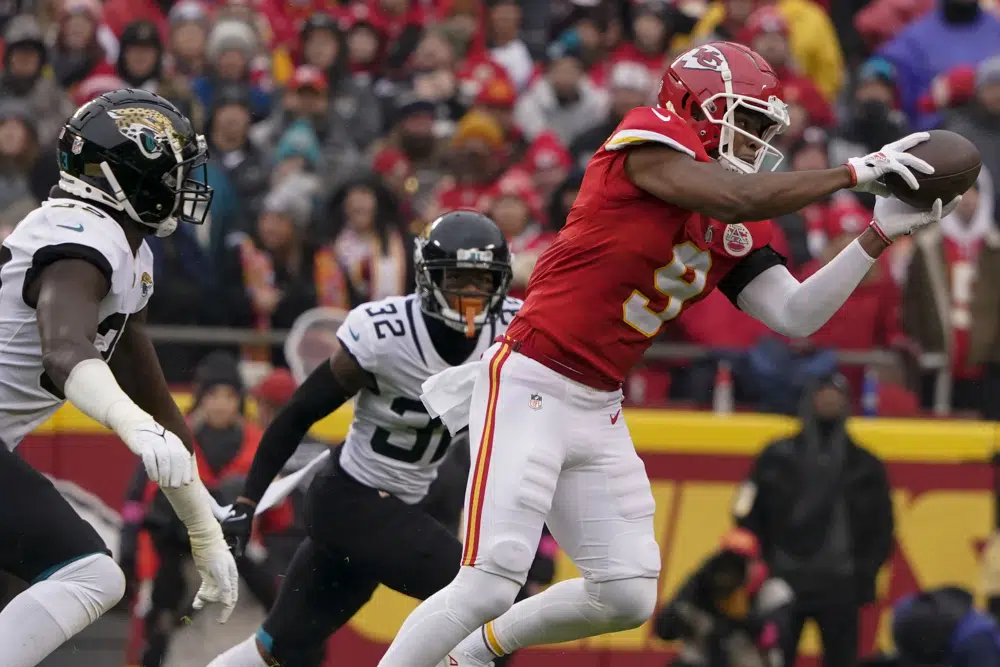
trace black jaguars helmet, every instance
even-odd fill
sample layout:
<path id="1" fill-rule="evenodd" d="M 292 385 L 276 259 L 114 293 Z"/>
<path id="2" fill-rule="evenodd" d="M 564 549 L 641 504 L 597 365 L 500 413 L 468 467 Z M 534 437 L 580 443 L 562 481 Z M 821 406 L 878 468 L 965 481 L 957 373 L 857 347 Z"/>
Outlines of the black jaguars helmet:
<path id="1" fill-rule="evenodd" d="M 512 281 L 511 254 L 503 233 L 489 217 L 473 210 L 457 210 L 445 214 L 430 223 L 415 244 L 415 261 L 417 292 L 421 299 L 421 308 L 424 314 L 438 319 L 471 337 L 487 322 L 500 312 Z"/>
<path id="2" fill-rule="evenodd" d="M 60 134 L 57 155 L 60 171 L 59 188 L 74 196 L 93 201 L 126 214 L 130 219 L 156 230 L 157 236 L 167 236 L 175 230 L 178 221 L 199 224 L 204 223 L 213 194 L 207 183 L 207 145 L 204 137 L 195 132 L 189 120 L 172 104 L 158 95 L 143 90 L 119 89 L 102 95 L 80 107 L 66 123 Z"/>

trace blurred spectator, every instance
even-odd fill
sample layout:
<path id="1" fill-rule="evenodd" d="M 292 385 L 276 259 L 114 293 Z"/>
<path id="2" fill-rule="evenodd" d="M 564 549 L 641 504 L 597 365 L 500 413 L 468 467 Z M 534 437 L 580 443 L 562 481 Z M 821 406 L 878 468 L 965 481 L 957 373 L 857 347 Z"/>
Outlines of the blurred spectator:
<path id="1" fill-rule="evenodd" d="M 162 60 L 163 56 L 163 46 L 155 24 L 147 21 L 138 21 L 127 25 L 121 36 L 118 60 L 116 66 L 116 74 L 131 87 L 158 92 L 158 83 L 163 74 Z"/>
<path id="2" fill-rule="evenodd" d="M 52 67 L 56 81 L 66 90 L 101 69 L 108 69 L 109 58 L 99 40 L 97 34 L 101 19 L 101 8 L 98 0 L 68 0 L 61 7 L 58 30 L 51 54 Z"/>
<path id="3" fill-rule="evenodd" d="M 503 166 L 497 159 L 502 153 L 504 146 L 503 130 L 493 116 L 481 111 L 474 110 L 465 115 L 459 123 L 452 138 L 449 165 L 450 177 L 443 180 L 439 186 L 433 207 L 426 215 L 431 220 L 446 211 L 457 208 L 475 208 L 480 200 L 498 180 Z"/>
<path id="4" fill-rule="evenodd" d="M 410 246 L 400 226 L 397 203 L 387 188 L 373 175 L 360 175 L 349 181 L 334 194 L 327 208 L 327 219 L 333 223 L 331 227 L 318 230 L 318 236 L 325 241 L 324 252 L 329 254 L 331 264 L 335 263 L 347 277 L 341 284 L 319 281 L 318 287 L 319 305 L 340 307 L 346 310 L 365 302 L 379 300 L 389 296 L 405 294 L 412 280 L 411 256 Z"/>
<path id="5" fill-rule="evenodd" d="M 489 12 L 489 39 L 490 57 L 504 68 L 518 91 L 525 89 L 534 70 L 534 63 L 526 45 L 520 38 L 522 12 L 519 0 L 491 0 Z"/>
<path id="6" fill-rule="evenodd" d="M 628 111 L 648 103 L 655 84 L 655 79 L 644 66 L 639 63 L 624 61 L 616 63 L 612 68 L 609 76 L 610 92 L 610 105 L 605 118 L 575 138 L 570 147 L 570 152 L 575 164 L 584 168 L 594 154 L 614 132 Z"/>
<path id="7" fill-rule="evenodd" d="M 355 4 L 350 9 L 344 21 L 346 54 L 348 68 L 353 79 L 360 85 L 372 85 L 381 73 L 381 63 L 388 42 L 387 27 L 373 16 L 364 5 Z"/>
<path id="8" fill-rule="evenodd" d="M 206 52 L 209 24 L 207 9 L 197 0 L 182 0 L 173 5 L 169 14 L 169 67 L 173 72 L 188 77 L 196 77 L 205 74 L 206 66 Z"/>
<path id="9" fill-rule="evenodd" d="M 857 657 L 860 608 L 874 600 L 876 576 L 892 551 L 893 537 L 892 501 L 885 467 L 880 460 L 850 439 L 845 427 L 851 404 L 847 382 L 838 374 L 820 381 L 802 399 L 802 430 L 793 436 L 770 443 L 756 459 L 748 477 L 738 492 L 732 510 L 740 526 L 752 531 L 760 540 L 762 553 L 772 575 L 786 580 L 796 594 L 790 631 L 783 637 L 784 665 L 794 665 L 803 623 L 812 618 L 819 626 L 823 644 L 823 664 L 829 667 L 853 667 Z"/>
<path id="10" fill-rule="evenodd" d="M 795 62 L 801 67 L 803 72 L 825 96 L 828 101 L 833 101 L 840 90 L 844 80 L 843 56 L 832 22 L 824 9 L 811 0 L 714 0 L 691 33 L 694 40 L 703 40 L 713 37 L 732 40 L 738 35 L 751 13 L 758 5 L 773 4 L 788 22 L 790 43 Z"/>
<path id="11" fill-rule="evenodd" d="M 579 192 L 583 178 L 583 169 L 576 167 L 569 175 L 563 183 L 558 186 L 549 199 L 547 207 L 547 228 L 552 231 L 557 232 L 564 226 L 569 212 Z"/>
<path id="12" fill-rule="evenodd" d="M 460 61 L 456 51 L 456 47 L 443 30 L 439 28 L 425 32 L 416 47 L 408 63 L 410 89 L 416 97 L 433 102 L 436 108 L 435 115 L 442 122 L 437 132 L 444 136 L 467 109 L 461 97 L 461 92 L 456 70 Z"/>
<path id="13" fill-rule="evenodd" d="M 982 366 L 970 362 L 970 337 L 980 323 L 972 318 L 972 307 L 975 291 L 980 285 L 976 273 L 979 256 L 995 226 L 993 188 L 989 174 L 983 169 L 976 185 L 966 193 L 958 209 L 935 226 L 915 235 L 915 251 L 906 281 L 903 316 L 906 333 L 914 339 L 925 352 L 947 354 L 952 380 L 951 408 L 960 411 L 982 411 L 984 396 L 978 384 L 983 372 Z M 925 407 L 933 403 L 933 376 L 927 378 L 923 396 Z"/>
<path id="14" fill-rule="evenodd" d="M 632 41 L 619 46 L 612 55 L 611 60 L 618 62 L 624 61 L 637 63 L 646 67 L 651 78 L 659 79 L 668 64 L 668 53 L 673 31 L 673 16 L 677 13 L 670 4 L 659 0 L 649 0 L 635 5 L 632 14 Z"/>
<path id="15" fill-rule="evenodd" d="M 4 54 L 2 80 L 0 84 L 0 97 L 6 100 L 17 99 L 28 105 L 37 124 L 39 144 L 45 146 L 53 145 L 62 126 L 75 109 L 69 98 L 52 79 L 44 75 L 43 69 L 47 62 L 47 53 L 40 28 L 35 18 L 26 14 L 14 18 L 8 23 L 4 36 Z"/>
<path id="16" fill-rule="evenodd" d="M 196 443 L 195 455 L 201 477 L 217 501 L 224 505 L 232 503 L 240 491 L 263 432 L 251 421 L 245 418 L 246 391 L 238 370 L 236 359 L 224 353 L 215 352 L 200 362 L 195 374 L 193 406 L 187 417 Z M 144 647 L 141 664 L 150 667 L 159 667 L 164 663 L 171 636 L 187 614 L 190 597 L 184 571 L 190 552 L 186 531 L 156 485 L 147 481 L 145 487 L 146 510 L 145 523 L 151 537 L 155 555 L 139 556 L 141 560 L 152 561 L 153 578 L 151 606 L 145 617 Z M 248 557 L 238 561 L 241 576 L 247 588 L 265 607 L 270 607 L 276 597 L 278 570 L 264 559 L 256 562 Z M 284 530 L 291 522 L 290 507 L 280 506 L 262 516 L 262 531 Z"/>
<path id="17" fill-rule="evenodd" d="M 231 183 L 234 194 L 238 197 L 240 210 L 247 226 L 241 229 L 248 232 L 260 210 L 260 202 L 267 190 L 268 170 L 268 158 L 260 148 L 250 139 L 249 132 L 252 120 L 252 111 L 250 95 L 246 88 L 235 84 L 221 88 L 216 96 L 205 130 L 212 161 Z"/>
<path id="18" fill-rule="evenodd" d="M 359 165 L 361 158 L 357 145 L 330 107 L 329 86 L 326 77 L 321 71 L 311 66 L 299 66 L 281 97 L 280 105 L 267 120 L 254 127 L 250 135 L 259 146 L 274 146 L 291 126 L 298 121 L 304 121 L 309 124 L 319 142 L 319 148 L 323 161 L 323 175 L 329 185 L 335 187 L 352 173 Z"/>
<path id="19" fill-rule="evenodd" d="M 681 341 L 709 347 L 711 351 L 705 359 L 694 360 L 689 364 L 680 384 L 683 388 L 679 393 L 701 406 L 709 406 L 715 387 L 719 362 L 727 361 L 733 369 L 734 395 L 737 403 L 749 403 L 753 398 L 752 385 L 756 380 L 744 370 L 746 355 L 763 337 L 769 335 L 767 327 L 737 308 L 720 292 L 714 291 L 686 311 L 677 321 Z"/>
<path id="20" fill-rule="evenodd" d="M 960 134 L 974 143 L 980 152 L 984 168 L 993 176 L 1000 174 L 1000 96 L 1000 53 L 979 64 L 975 74 L 975 98 L 968 104 L 947 112 L 944 127 Z M 994 211 L 1000 210 L 1000 193 L 994 188 Z"/>
<path id="21" fill-rule="evenodd" d="M 671 663 L 671 667 L 781 667 L 780 639 L 782 629 L 787 629 L 794 595 L 786 582 L 776 578 L 769 578 L 767 565 L 760 559 L 760 546 L 756 537 L 748 531 L 736 528 L 723 535 L 720 548 L 703 561 L 695 572 L 687 578 L 670 602 L 659 610 L 654 617 L 654 631 L 659 638 L 668 641 L 681 640 L 681 646 L 678 654 Z"/>
<path id="22" fill-rule="evenodd" d="M 38 203 L 48 198 L 50 189 L 57 184 L 59 177 L 56 162 L 52 158 L 53 146 L 40 146 L 35 120 L 29 107 L 18 100 L 0 101 L 0 210 L 19 204 Z"/>
<path id="23" fill-rule="evenodd" d="M 971 318 L 974 323 L 969 336 L 969 359 L 971 365 L 984 365 L 984 374 L 979 390 L 985 397 L 992 397 L 1000 393 L 1000 225 L 994 208 L 993 227 L 985 238 L 976 269 L 976 285 L 972 295 Z M 1000 421 L 1000 402 L 988 399 L 982 402 L 983 417 L 992 421 Z M 996 591 L 1000 594 L 1000 585 Z"/>
<path id="24" fill-rule="evenodd" d="M 171 3 L 155 0 L 105 0 L 103 7 L 103 21 L 115 36 L 120 38 L 126 26 L 134 21 L 145 20 L 153 22 L 164 36 L 167 31 L 167 22 L 166 13 Z"/>
<path id="25" fill-rule="evenodd" d="M 895 603 L 893 611 L 892 640 L 896 650 L 895 654 L 881 654 L 864 660 L 859 664 L 865 667 L 976 667 L 1000 664 L 1000 629 L 995 618 L 976 609 L 974 593 L 951 585 L 907 595 Z"/>
<path id="26" fill-rule="evenodd" d="M 891 62 L 882 58 L 872 58 L 863 65 L 860 71 L 852 102 L 848 109 L 848 114 L 838 129 L 830 144 L 830 164 L 842 164 L 852 157 L 863 155 L 879 150 L 883 146 L 909 133 L 909 126 L 905 115 L 897 109 L 897 69 Z M 875 205 L 872 198 L 870 205 Z"/>
<path id="27" fill-rule="evenodd" d="M 435 190 L 444 175 L 441 143 L 434 133 L 435 105 L 429 101 L 417 98 L 405 92 L 397 97 L 393 117 L 393 125 L 385 139 L 376 143 L 372 166 L 374 171 L 381 176 L 407 210 L 405 215 L 412 216 L 428 208 Z"/>
<path id="28" fill-rule="evenodd" d="M 815 348 L 850 351 L 890 348 L 903 342 L 901 318 L 901 294 L 888 269 L 887 261 L 882 259 L 873 265 L 866 276 L 840 309 L 828 322 L 808 339 Z M 804 266 L 797 277 L 804 281 L 827 263 L 840 251 L 849 245 L 867 225 L 870 219 L 865 211 L 847 208 L 837 212 L 840 231 L 830 230 L 830 237 L 816 259 Z M 852 367 L 843 371 L 853 391 L 853 395 L 860 397 L 862 389 L 862 368 Z M 860 224 L 860 229 L 854 229 L 854 224 Z"/>
<path id="29" fill-rule="evenodd" d="M 790 47 L 788 22 L 776 7 L 766 5 L 750 14 L 746 27 L 741 32 L 740 40 L 759 53 L 774 69 L 780 80 L 784 89 L 783 101 L 801 106 L 806 113 L 806 117 L 798 127 L 822 126 L 827 127 L 835 122 L 832 108 L 816 85 L 808 78 L 799 73 L 798 64 L 794 61 Z M 797 125 L 793 118 L 793 129 Z"/>
<path id="30" fill-rule="evenodd" d="M 528 281 L 540 254 L 547 248 L 554 238 L 554 234 L 545 231 L 533 215 L 524 193 L 515 188 L 505 192 L 501 190 L 494 195 L 486 211 L 502 230 L 508 241 L 513 257 L 513 276 L 510 295 L 516 298 L 523 298 Z"/>
<path id="31" fill-rule="evenodd" d="M 257 225 L 255 240 L 246 234 L 237 232 L 226 237 L 227 249 L 221 273 L 229 324 L 264 331 L 289 328 L 299 314 L 315 306 L 317 301 L 316 248 L 306 240 L 306 231 L 312 211 L 313 184 L 298 175 L 288 177 L 266 196 Z M 270 361 L 278 366 L 286 366 L 280 345 L 270 349 L 260 347 L 246 348 L 244 354 L 255 360 Z"/>
<path id="32" fill-rule="evenodd" d="M 149 301 L 147 319 L 150 325 L 189 326 L 210 326 L 224 323 L 218 312 L 218 284 L 214 265 L 197 240 L 195 226 L 179 224 L 177 230 L 170 236 L 161 238 L 151 237 L 146 240 L 154 256 L 154 275 L 162 277 L 156 285 L 157 298 Z M 179 343 L 159 343 L 155 346 L 168 383 L 190 383 L 197 361 L 219 346 L 210 346 Z"/>
<path id="33" fill-rule="evenodd" d="M 934 8 L 939 0 L 875 0 L 868 2 L 854 0 L 858 6 L 854 7 L 856 13 L 852 12 L 854 26 L 870 53 L 897 35 L 908 25 Z M 837 2 L 834 6 L 835 10 L 839 4 L 850 4 Z"/>
<path id="34" fill-rule="evenodd" d="M 347 76 L 347 67 L 343 33 L 335 20 L 328 14 L 313 14 L 303 26 L 301 32 L 301 64 L 314 67 L 325 75 L 332 108 L 338 122 L 343 124 L 347 133 L 356 145 L 363 148 L 367 146 L 381 135 L 383 123 L 381 109 L 377 100 L 367 87 L 363 87 Z"/>
<path id="35" fill-rule="evenodd" d="M 330 81 L 338 81 L 347 74 L 347 58 L 344 32 L 334 16 L 325 12 L 318 12 L 311 15 L 302 25 L 299 38 L 300 50 L 299 65 L 312 65 L 322 71 Z"/>
<path id="36" fill-rule="evenodd" d="M 544 204 L 564 181 L 573 167 L 573 162 L 568 150 L 553 132 L 545 132 L 537 137 L 528 149 L 523 161 L 504 175 L 503 180 L 519 177 L 523 179 L 526 190 L 524 195 L 535 219 L 541 222 L 545 222 Z"/>
<path id="37" fill-rule="evenodd" d="M 499 75 L 488 80 L 481 87 L 474 101 L 474 108 L 489 114 L 500 124 L 505 136 L 505 155 L 504 160 L 506 164 L 513 164 L 524 158 L 530 143 L 516 122 L 514 110 L 517 99 L 517 91 L 507 75 L 501 71 Z"/>
<path id="38" fill-rule="evenodd" d="M 936 126 L 940 119 L 934 114 L 920 113 L 917 108 L 918 98 L 928 91 L 934 77 L 959 65 L 974 64 L 1000 53 L 1000 20 L 979 7 L 978 0 L 939 0 L 938 7 L 905 27 L 894 39 L 881 47 L 878 53 L 896 67 L 896 81 L 902 108 L 917 129 L 925 129 Z"/>
<path id="39" fill-rule="evenodd" d="M 203 106 L 210 108 L 217 90 L 225 84 L 241 84 L 249 87 L 252 107 L 255 117 L 260 118 L 266 117 L 270 110 L 270 101 L 268 93 L 253 80 L 251 64 L 261 47 L 258 35 L 249 23 L 235 19 L 219 20 L 209 33 L 206 44 L 206 58 L 207 66 L 205 72 L 193 80 L 192 85 L 195 94 Z"/>
<path id="40" fill-rule="evenodd" d="M 548 129 L 557 133 L 563 143 L 570 144 L 580 135 L 605 118 L 609 102 L 606 91 L 596 87 L 585 74 L 579 49 L 557 42 L 549 50 L 545 74 L 534 83 L 519 99 L 515 108 L 515 119 L 530 141 Z"/>

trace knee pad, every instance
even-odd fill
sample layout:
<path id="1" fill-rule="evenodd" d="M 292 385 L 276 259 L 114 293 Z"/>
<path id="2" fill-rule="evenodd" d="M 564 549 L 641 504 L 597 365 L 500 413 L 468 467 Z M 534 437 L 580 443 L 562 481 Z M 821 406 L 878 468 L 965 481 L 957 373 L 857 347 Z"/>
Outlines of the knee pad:
<path id="1" fill-rule="evenodd" d="M 486 571 L 517 582 L 520 586 L 524 585 L 527 575 L 535 558 L 535 549 L 529 545 L 527 541 L 518 537 L 505 536 L 493 540 L 487 547 L 483 554 L 483 561 L 478 567 Z"/>
<path id="2" fill-rule="evenodd" d="M 655 609 L 658 591 L 658 580 L 654 578 L 631 578 L 597 583 L 587 583 L 587 587 L 595 607 L 601 610 L 604 620 L 612 629 L 605 632 L 626 630 L 640 626 L 651 617 Z"/>
<path id="3" fill-rule="evenodd" d="M 75 634 L 114 607 L 125 595 L 126 583 L 124 573 L 112 558 L 103 553 L 89 555 L 65 565 L 31 587 L 29 591 L 53 616 L 57 623 L 69 634 Z"/>
<path id="4" fill-rule="evenodd" d="M 459 597 L 462 604 L 449 604 L 450 609 L 462 609 L 469 618 L 460 619 L 464 623 L 471 623 L 474 628 L 500 616 L 512 606 L 522 585 L 504 576 L 466 566 L 461 568 L 454 581 L 449 586 L 450 597 Z"/>

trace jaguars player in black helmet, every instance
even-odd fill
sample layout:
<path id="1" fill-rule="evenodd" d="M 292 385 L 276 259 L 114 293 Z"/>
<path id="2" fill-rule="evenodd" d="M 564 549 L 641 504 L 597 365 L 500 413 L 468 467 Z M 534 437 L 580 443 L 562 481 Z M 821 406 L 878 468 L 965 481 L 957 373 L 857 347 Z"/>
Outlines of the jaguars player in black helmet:
<path id="1" fill-rule="evenodd" d="M 209 506 L 192 456 L 192 437 L 171 395 L 143 323 L 153 287 L 153 258 L 144 238 L 169 234 L 179 222 L 202 223 L 213 194 L 203 178 L 207 156 L 204 139 L 172 104 L 150 92 L 120 89 L 101 96 L 81 107 L 63 126 L 57 152 L 61 180 L 48 199 L 24 218 L 0 247 L 0 439 L 5 446 L 0 447 L 0 568 L 32 584 L 0 612 L 0 643 L 4 667 L 31 667 L 115 605 L 124 594 L 124 576 L 95 530 L 75 513 L 52 484 L 11 451 L 66 401 L 112 430 L 141 458 L 149 477 L 160 485 L 190 533 L 194 561 L 204 581 L 195 603 L 222 602 L 224 619 L 236 603 L 237 569 Z"/>
<path id="2" fill-rule="evenodd" d="M 254 510 L 266 489 L 312 425 L 355 396 L 354 417 L 345 442 L 310 485 L 306 505 L 307 539 L 301 544 L 287 572 L 276 602 L 257 634 L 217 657 L 210 667 L 300 667 L 319 664 L 326 639 L 349 620 L 369 599 L 380 583 L 421 600 L 448 584 L 458 572 L 462 546 L 454 533 L 429 515 L 422 504 L 452 441 L 440 419 L 430 417 L 420 398 L 422 382 L 441 371 L 477 359 L 505 330 L 522 303 L 507 296 L 512 277 L 511 254 L 502 232 L 490 218 L 473 211 L 451 211 L 431 223 L 415 245 L 416 292 L 360 305 L 349 313 L 337 334 L 339 350 L 312 372 L 264 433 L 242 493 L 222 527 L 236 552 L 241 554 L 250 539 Z"/>

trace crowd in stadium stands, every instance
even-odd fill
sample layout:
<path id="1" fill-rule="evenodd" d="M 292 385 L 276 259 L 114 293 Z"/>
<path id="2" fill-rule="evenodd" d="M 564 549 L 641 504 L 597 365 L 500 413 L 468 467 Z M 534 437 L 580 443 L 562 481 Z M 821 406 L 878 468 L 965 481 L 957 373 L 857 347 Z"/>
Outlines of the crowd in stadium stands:
<path id="1" fill-rule="evenodd" d="M 443 210 L 471 206 L 490 213 L 507 234 L 516 254 L 514 294 L 522 295 L 535 260 L 565 220 L 588 159 L 630 108 L 651 103 L 664 66 L 682 50 L 707 38 L 742 41 L 761 53 L 779 72 L 794 126 L 780 138 L 785 170 L 825 167 L 871 151 L 915 129 L 951 128 L 976 142 L 986 166 L 977 185 L 941 225 L 894 245 L 836 317 L 809 340 L 777 339 L 714 293 L 666 330 L 674 340 L 712 348 L 713 355 L 693 362 L 652 362 L 628 380 L 626 394 L 636 404 L 709 403 L 724 359 L 731 370 L 737 404 L 782 411 L 794 410 L 794 398 L 776 400 L 775 388 L 797 387 L 839 363 L 830 350 L 892 349 L 888 362 L 846 370 L 858 397 L 864 394 L 879 415 L 906 415 L 930 408 L 935 376 L 917 363 L 927 352 L 947 355 L 953 412 L 999 418 L 984 400 L 1000 381 L 1000 246 L 994 178 L 1000 173 L 1000 3 L 971 0 L 247 0 L 13 0 L 0 4 L 4 54 L 0 96 L 0 236 L 6 235 L 58 180 L 52 148 L 60 125 L 76 106 L 110 89 L 131 85 L 155 91 L 177 104 L 207 136 L 212 156 L 209 179 L 216 192 L 208 224 L 151 241 L 157 261 L 157 286 L 150 313 L 153 323 L 284 330 L 304 311 L 317 305 L 344 308 L 409 290 L 413 282 L 410 237 Z M 844 192 L 777 221 L 777 246 L 800 276 L 818 269 L 869 222 L 873 200 Z M 164 364 L 172 381 L 189 382 L 196 364 L 211 348 L 165 345 Z M 245 358 L 284 364 L 280 348 L 240 349 Z"/>

